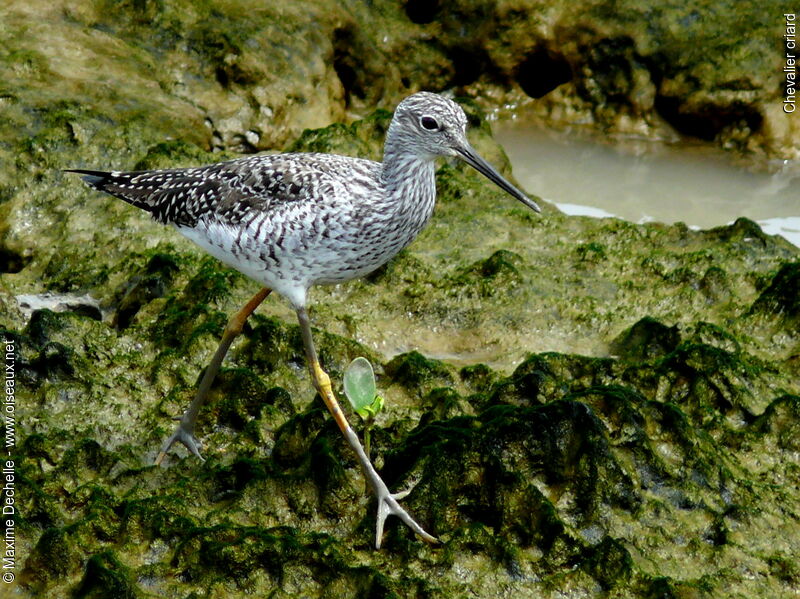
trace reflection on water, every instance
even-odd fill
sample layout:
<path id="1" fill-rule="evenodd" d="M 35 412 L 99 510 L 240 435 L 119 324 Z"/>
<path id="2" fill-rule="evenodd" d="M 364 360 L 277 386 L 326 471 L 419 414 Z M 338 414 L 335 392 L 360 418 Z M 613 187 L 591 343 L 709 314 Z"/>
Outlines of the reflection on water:
<path id="1" fill-rule="evenodd" d="M 557 205 L 563 212 L 600 217 L 616 216 L 635 222 L 657 221 L 668 222 L 682 221 L 691 226 L 705 228 L 726 224 L 741 216 L 756 220 L 768 234 L 779 234 L 800 247 L 800 165 L 785 165 L 783 172 L 772 174 L 751 172 L 733 165 L 724 157 L 707 149 L 642 142 L 623 148 L 602 145 L 511 122 L 494 124 L 495 137 L 502 144 L 512 163 L 515 176 L 524 188 Z"/>

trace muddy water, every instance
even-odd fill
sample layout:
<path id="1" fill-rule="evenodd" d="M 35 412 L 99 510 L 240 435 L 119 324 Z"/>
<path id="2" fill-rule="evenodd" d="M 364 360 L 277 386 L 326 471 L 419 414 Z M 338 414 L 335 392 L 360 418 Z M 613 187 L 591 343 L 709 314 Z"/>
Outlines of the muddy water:
<path id="1" fill-rule="evenodd" d="M 615 216 L 634 222 L 658 221 L 670 223 L 680 221 L 695 227 L 705 228 L 727 224 L 741 216 L 757 221 L 767 233 L 781 235 L 800 247 L 800 164 L 774 164 L 775 174 L 752 172 L 734 165 L 720 152 L 703 147 L 638 141 L 616 146 L 606 145 L 511 122 L 493 124 L 494 136 L 502 144 L 512 163 L 515 176 L 524 188 L 558 205 L 564 213 L 594 216 Z"/>

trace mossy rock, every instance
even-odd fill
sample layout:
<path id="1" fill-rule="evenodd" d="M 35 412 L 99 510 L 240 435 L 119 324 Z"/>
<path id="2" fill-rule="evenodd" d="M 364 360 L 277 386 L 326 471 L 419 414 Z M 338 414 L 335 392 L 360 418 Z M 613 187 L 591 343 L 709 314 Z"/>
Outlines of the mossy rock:
<path id="1" fill-rule="evenodd" d="M 465 287 L 471 293 L 481 297 L 490 297 L 497 294 L 512 295 L 515 288 L 523 284 L 524 280 L 520 272 L 520 268 L 524 262 L 523 258 L 516 253 L 505 250 L 498 250 L 486 259 L 477 262 L 464 269 L 457 275 L 453 277 L 450 284 L 460 293 L 459 287 Z"/>
<path id="2" fill-rule="evenodd" d="M 623 359 L 638 362 L 655 360 L 673 351 L 680 341 L 680 334 L 675 326 L 669 327 L 650 317 L 645 317 L 637 322 L 630 328 L 619 335 L 610 345 L 610 351 Z"/>
<path id="3" fill-rule="evenodd" d="M 759 315 L 775 321 L 788 332 L 797 331 L 800 326 L 800 286 L 800 263 L 790 263 L 783 265 L 773 278 L 767 288 L 763 290 L 748 312 L 748 316 Z"/>
<path id="4" fill-rule="evenodd" d="M 128 279 L 121 297 L 116 303 L 114 324 L 121 329 L 126 328 L 136 316 L 141 309 L 153 300 L 163 297 L 170 291 L 177 272 L 180 267 L 180 260 L 174 254 L 158 252 L 151 256 L 143 268 Z"/>
<path id="5" fill-rule="evenodd" d="M 800 397 L 785 395 L 772 401 L 761 416 L 753 422 L 750 429 L 763 437 L 770 437 L 782 451 L 796 451 L 800 445 Z"/>
<path id="6" fill-rule="evenodd" d="M 143 596 L 142 592 L 138 589 L 128 568 L 124 566 L 113 552 L 108 551 L 91 556 L 87 562 L 83 577 L 75 592 L 75 597 L 83 599 L 98 599 L 112 596 L 124 599 L 137 599 Z"/>
<path id="7" fill-rule="evenodd" d="M 452 384 L 454 379 L 449 369 L 439 361 L 427 358 L 418 352 L 414 351 L 399 355 L 386 364 L 385 369 L 387 375 L 410 391 L 415 392 L 420 395 L 424 395 L 426 391 L 438 386 L 446 386 Z"/>

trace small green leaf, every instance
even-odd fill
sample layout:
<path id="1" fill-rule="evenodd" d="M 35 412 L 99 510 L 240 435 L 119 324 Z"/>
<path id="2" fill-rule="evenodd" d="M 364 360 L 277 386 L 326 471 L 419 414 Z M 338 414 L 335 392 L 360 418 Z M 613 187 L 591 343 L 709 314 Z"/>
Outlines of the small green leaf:
<path id="1" fill-rule="evenodd" d="M 376 396 L 374 401 L 370 404 L 357 409 L 353 408 L 356 412 L 362 419 L 367 420 L 374 417 L 382 410 L 384 402 L 383 398 L 380 396 Z"/>
<path id="2" fill-rule="evenodd" d="M 372 415 L 371 408 L 376 399 L 376 395 L 377 389 L 373 370 L 369 361 L 362 357 L 358 357 L 349 364 L 344 375 L 344 391 L 354 411 L 360 416 L 365 419 Z"/>

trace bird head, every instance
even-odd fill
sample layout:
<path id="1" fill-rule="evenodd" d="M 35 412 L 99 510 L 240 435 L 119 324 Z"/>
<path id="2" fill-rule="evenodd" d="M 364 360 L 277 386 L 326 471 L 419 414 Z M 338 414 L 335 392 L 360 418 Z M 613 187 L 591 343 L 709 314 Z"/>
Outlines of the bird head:
<path id="1" fill-rule="evenodd" d="M 457 103 L 440 95 L 428 92 L 419 92 L 405 98 L 396 108 L 387 136 L 387 141 L 391 139 L 395 147 L 402 147 L 404 152 L 411 152 L 421 159 L 431 161 L 438 157 L 455 157 L 467 163 L 515 198 L 536 212 L 540 212 L 539 206 L 503 177 L 473 149 L 467 138 L 467 117 L 463 110 Z"/>

